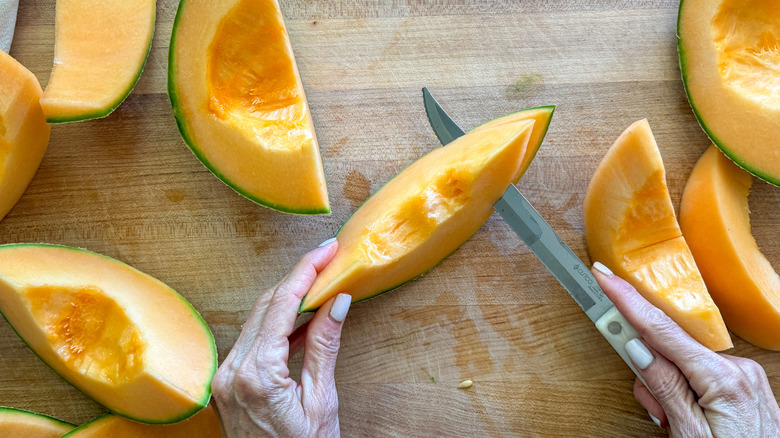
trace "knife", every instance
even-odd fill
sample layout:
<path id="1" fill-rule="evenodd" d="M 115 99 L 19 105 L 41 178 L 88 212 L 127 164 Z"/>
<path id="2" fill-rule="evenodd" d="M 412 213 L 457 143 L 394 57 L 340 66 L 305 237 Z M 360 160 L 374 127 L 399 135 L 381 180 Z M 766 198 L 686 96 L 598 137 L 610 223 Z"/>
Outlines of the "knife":
<path id="1" fill-rule="evenodd" d="M 10 49 L 11 43 L 13 37 L 17 14 L 18 4 L 18 0 L 0 0 L 0 50 L 8 53 Z"/>
<path id="2" fill-rule="evenodd" d="M 494 208 L 553 275 L 593 322 L 598 330 L 606 339 L 642 382 L 645 383 L 630 359 L 625 348 L 627 341 L 641 337 L 636 329 L 630 324 L 598 286 L 597 281 L 588 268 L 563 241 L 539 214 L 514 185 L 510 184 L 508 188 L 496 204 Z M 464 134 L 463 130 L 450 118 L 426 88 L 422 89 L 427 116 L 435 135 L 444 146 Z"/>

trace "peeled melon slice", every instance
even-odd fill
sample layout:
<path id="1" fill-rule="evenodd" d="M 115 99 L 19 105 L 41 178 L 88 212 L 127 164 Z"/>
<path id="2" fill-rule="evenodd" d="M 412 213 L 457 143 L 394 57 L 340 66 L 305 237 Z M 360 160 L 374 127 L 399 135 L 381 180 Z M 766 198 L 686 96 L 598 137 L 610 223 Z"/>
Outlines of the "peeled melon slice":
<path id="1" fill-rule="evenodd" d="M 210 397 L 210 383 L 217 366 L 216 349 L 211 331 L 199 315 L 183 297 L 159 281 L 111 258 L 75 248 L 37 244 L 0 245 L 0 311 L 17 333 L 40 358 L 68 381 L 111 411 L 136 420 L 151 423 L 170 423 L 189 417 L 206 405 Z"/>
<path id="2" fill-rule="evenodd" d="M 337 235 L 339 249 L 330 264 L 320 273 L 301 304 L 301 311 L 314 311 L 333 296 L 342 292 L 350 293 L 354 302 L 367 299 L 396 287 L 428 271 L 467 240 L 492 214 L 494 205 L 510 184 L 517 182 L 527 167 L 527 157 L 533 157 L 540 146 L 553 112 L 552 106 L 517 113 L 482 126 L 442 148 L 436 149 L 409 166 L 364 203 L 341 228 Z"/>
<path id="3" fill-rule="evenodd" d="M 0 52 L 0 220 L 9 212 L 21 197 L 37 171 L 48 145 L 50 134 L 50 128 L 44 118 L 39 101 L 42 91 L 37 78 L 27 69 L 5 52 Z"/>
<path id="4" fill-rule="evenodd" d="M 710 138 L 728 157 L 753 174 L 775 185 L 780 185 L 780 41 L 780 10 L 776 0 L 683 0 L 680 4 L 678 22 L 678 46 L 680 65 L 687 95 L 694 112 L 704 130 Z"/>
<path id="5" fill-rule="evenodd" d="M 752 181 L 752 177 L 729 160 L 713 146 L 708 149 L 695 166 L 686 185 L 683 195 L 680 213 L 680 225 L 711 295 L 721 311 L 726 324 L 732 332 L 756 346 L 773 350 L 780 350 L 780 277 L 760 250 L 751 233 L 748 202 L 748 196 Z"/>
<path id="6" fill-rule="evenodd" d="M 329 206 L 325 179 L 311 115 L 281 12 L 276 0 L 247 0 L 205 1 L 182 0 L 179 5 L 170 46 L 168 91 L 181 134 L 185 142 L 206 167 L 225 183 L 244 196 L 260 204 L 283 212 L 305 214 L 329 213 Z"/>
<path id="7" fill-rule="evenodd" d="M 72 122 L 104 117 L 111 113 L 129 95 L 140 76 L 150 50 L 155 22 L 156 0 L 107 0 L 95 1 L 73 0 L 56 0 L 54 65 L 41 102 L 48 123 Z"/>
<path id="8" fill-rule="evenodd" d="M 162 425 L 152 425 L 135 422 L 117 415 L 108 414 L 98 418 L 75 429 L 62 438 L 74 438 L 222 438 L 223 434 L 217 414 L 211 406 L 207 406 L 195 415 L 188 419 L 174 424 Z"/>
<path id="9" fill-rule="evenodd" d="M 639 120 L 624 131 L 602 160 L 589 184 L 584 201 L 584 217 L 585 235 L 591 260 L 603 263 L 634 286 L 647 300 L 662 310 L 693 337 L 708 348 L 717 351 L 732 348 L 731 339 L 718 309 L 709 294 L 677 222 L 665 179 L 665 171 L 661 157 L 647 120 Z"/>
<path id="10" fill-rule="evenodd" d="M 75 428 L 75 425 L 58 420 L 51 417 L 27 411 L 4 407 L 0 407 L 0 436 L 12 438 L 58 438 Z"/>

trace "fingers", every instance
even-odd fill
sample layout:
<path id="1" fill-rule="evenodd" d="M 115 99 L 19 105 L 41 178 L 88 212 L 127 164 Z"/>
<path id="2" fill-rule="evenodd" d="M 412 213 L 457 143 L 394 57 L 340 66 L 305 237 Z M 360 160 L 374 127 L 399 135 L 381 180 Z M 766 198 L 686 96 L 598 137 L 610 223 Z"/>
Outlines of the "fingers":
<path id="1" fill-rule="evenodd" d="M 328 414 L 337 415 L 338 403 L 334 375 L 343 324 L 351 302 L 351 296 L 346 294 L 340 294 L 318 310 L 310 322 L 305 343 L 303 363 L 301 375 L 301 385 L 303 389 L 303 400 L 304 410 L 315 411 L 325 410 Z"/>
<path id="2" fill-rule="evenodd" d="M 633 392 L 636 399 L 648 412 L 648 413 L 656 424 L 660 427 L 665 427 L 669 424 L 663 408 L 661 405 L 639 379 L 635 379 Z"/>
<path id="3" fill-rule="evenodd" d="M 720 368 L 724 361 L 720 356 L 705 347 L 691 337 L 662 311 L 650 303 L 637 292 L 635 288 L 622 279 L 595 268 L 593 273 L 602 289 L 619 310 L 639 332 L 644 340 L 662 355 L 675 364 L 691 382 L 693 389 L 700 394 L 704 392 L 710 382 L 701 378 L 707 376 L 714 376 L 713 370 Z"/>
<path id="4" fill-rule="evenodd" d="M 282 360 L 286 363 L 289 351 L 288 337 L 292 334 L 301 300 L 308 291 L 316 278 L 317 274 L 326 266 L 333 257 L 337 249 L 336 241 L 318 248 L 305 255 L 292 271 L 276 288 L 266 311 L 261 326 L 256 344 L 260 348 L 260 352 L 270 359 Z"/>

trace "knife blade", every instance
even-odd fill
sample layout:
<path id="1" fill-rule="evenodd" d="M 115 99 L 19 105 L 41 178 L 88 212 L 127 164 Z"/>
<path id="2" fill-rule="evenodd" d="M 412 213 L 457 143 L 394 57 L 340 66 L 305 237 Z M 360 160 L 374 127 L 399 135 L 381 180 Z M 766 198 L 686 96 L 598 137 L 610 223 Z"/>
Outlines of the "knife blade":
<path id="1" fill-rule="evenodd" d="M 10 49 L 15 27 L 18 7 L 18 0 L 0 0 L 0 50 L 8 53 Z"/>
<path id="2" fill-rule="evenodd" d="M 515 186 L 511 184 L 496 204 L 494 208 L 559 282 L 595 325 L 600 332 L 642 382 L 645 382 L 634 366 L 625 349 L 626 342 L 640 336 L 636 329 L 629 323 L 599 287 L 594 276 L 587 267 L 539 214 Z M 423 88 L 423 98 L 429 122 L 437 138 L 443 146 L 466 133 L 455 123 L 432 96 L 427 88 Z"/>

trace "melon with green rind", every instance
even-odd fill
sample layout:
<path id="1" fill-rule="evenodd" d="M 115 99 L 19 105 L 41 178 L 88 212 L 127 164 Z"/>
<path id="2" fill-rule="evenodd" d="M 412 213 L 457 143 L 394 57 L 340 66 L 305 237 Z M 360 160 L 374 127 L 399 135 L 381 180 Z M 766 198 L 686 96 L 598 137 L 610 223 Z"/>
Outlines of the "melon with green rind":
<path id="1" fill-rule="evenodd" d="M 775 0 L 682 0 L 679 7 L 677 28 L 679 61 L 685 90 L 692 109 L 702 128 L 717 147 L 736 164 L 769 183 L 780 186 L 780 46 L 777 39 L 780 35 L 780 12 Z"/>
<path id="2" fill-rule="evenodd" d="M 438 148 L 406 168 L 366 201 L 347 221 L 337 233 L 339 248 L 332 261 L 318 276 L 299 307 L 302 312 L 315 310 L 336 294 L 343 292 L 351 295 L 353 302 L 361 301 L 396 288 L 427 272 L 467 240 L 492 214 L 494 204 L 510 184 L 517 182 L 525 171 L 539 148 L 549 125 L 555 107 L 541 107 L 518 112 L 498 119 L 476 128 L 443 148 Z"/>
<path id="3" fill-rule="evenodd" d="M 151 49 L 156 17 L 156 0 L 107 0 L 99 2 L 86 2 L 78 0 L 56 0 L 54 66 L 40 102 L 48 123 L 74 122 L 106 117 L 111 113 L 127 98 L 140 78 Z"/>
<path id="4" fill-rule="evenodd" d="M 326 181 L 310 111 L 280 8 L 276 0 L 232 0 L 221 2 L 182 0 L 179 4 L 170 44 L 168 68 L 168 93 L 182 138 L 198 159 L 219 179 L 241 195 L 259 204 L 285 213 L 304 214 L 324 214 L 330 212 Z"/>
<path id="5" fill-rule="evenodd" d="M 24 410 L 0 406 L 0 436 L 12 438 L 58 438 L 75 428 L 75 425 L 59 420 L 49 416 Z"/>
<path id="6" fill-rule="evenodd" d="M 190 418 L 186 420 L 172 424 L 160 425 L 152 425 L 135 422 L 117 415 L 109 414 L 97 418 L 74 429 L 61 438 L 69 438 L 223 438 L 223 433 L 219 418 L 214 408 L 209 405 Z"/>
<path id="7" fill-rule="evenodd" d="M 211 395 L 210 384 L 217 367 L 216 347 L 212 333 L 199 314 L 186 299 L 158 280 L 114 259 L 82 249 L 49 244 L 0 244 L 0 312 L 19 336 L 47 365 L 80 390 L 114 413 L 145 423 L 168 424 L 190 417 L 207 405 Z"/>

